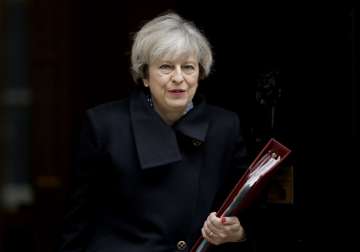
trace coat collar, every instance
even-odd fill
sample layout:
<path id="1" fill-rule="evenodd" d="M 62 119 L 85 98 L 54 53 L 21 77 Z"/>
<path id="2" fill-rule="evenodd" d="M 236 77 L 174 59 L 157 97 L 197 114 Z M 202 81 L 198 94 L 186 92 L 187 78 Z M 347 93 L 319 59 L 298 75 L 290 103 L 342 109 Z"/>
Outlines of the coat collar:
<path id="1" fill-rule="evenodd" d="M 177 131 L 199 142 L 205 142 L 209 122 L 204 112 L 205 110 L 205 103 L 202 99 L 198 104 L 194 103 L 194 108 L 172 126 L 166 124 L 152 107 L 147 103 L 145 93 L 141 90 L 135 90 L 130 97 L 130 112 L 132 127 L 133 131 L 138 155 L 141 167 L 144 169 L 160 166 L 179 161 L 182 159 L 181 153 L 178 146 L 176 135 L 176 131 Z"/>

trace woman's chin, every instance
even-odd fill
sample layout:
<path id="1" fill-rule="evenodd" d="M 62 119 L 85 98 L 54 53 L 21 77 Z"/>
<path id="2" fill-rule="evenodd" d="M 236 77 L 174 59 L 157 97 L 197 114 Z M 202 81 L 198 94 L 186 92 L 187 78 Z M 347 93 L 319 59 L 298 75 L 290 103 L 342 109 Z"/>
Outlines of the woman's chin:
<path id="1" fill-rule="evenodd" d="M 168 103 L 168 107 L 172 110 L 175 111 L 184 110 L 186 108 L 187 104 L 186 102 L 170 102 L 172 103 Z"/>
<path id="2" fill-rule="evenodd" d="M 171 99 L 170 101 L 170 98 L 167 102 L 168 106 L 172 108 L 177 109 L 186 108 L 187 104 L 187 99 Z"/>

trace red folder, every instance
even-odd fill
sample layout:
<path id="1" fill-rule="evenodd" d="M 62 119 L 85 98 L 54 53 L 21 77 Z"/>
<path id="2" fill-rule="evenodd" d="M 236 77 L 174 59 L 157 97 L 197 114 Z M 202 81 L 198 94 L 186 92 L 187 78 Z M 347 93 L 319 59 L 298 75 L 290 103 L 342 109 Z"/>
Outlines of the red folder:
<path id="1" fill-rule="evenodd" d="M 279 164 L 283 162 L 291 152 L 291 150 L 272 138 L 270 139 L 257 156 L 234 187 L 216 214 L 218 217 L 225 216 L 235 216 L 240 210 L 249 206 L 259 193 L 269 179 L 275 172 L 279 168 Z M 191 252 L 205 252 L 211 244 L 209 243 L 201 236 L 194 245 L 191 250 Z"/>

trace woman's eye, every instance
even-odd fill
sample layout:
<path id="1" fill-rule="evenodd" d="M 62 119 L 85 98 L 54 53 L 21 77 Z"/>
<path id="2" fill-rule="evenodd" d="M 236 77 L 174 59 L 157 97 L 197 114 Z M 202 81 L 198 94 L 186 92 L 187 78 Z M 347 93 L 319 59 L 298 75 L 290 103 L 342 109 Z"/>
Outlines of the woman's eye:
<path id="1" fill-rule="evenodd" d="M 184 64 L 183 69 L 185 73 L 191 73 L 195 71 L 195 67 L 192 65 L 185 65 Z"/>
<path id="2" fill-rule="evenodd" d="M 160 67 L 159 67 L 161 71 L 167 72 L 171 72 L 173 68 L 171 65 L 167 64 L 162 64 L 164 65 L 160 65 Z"/>

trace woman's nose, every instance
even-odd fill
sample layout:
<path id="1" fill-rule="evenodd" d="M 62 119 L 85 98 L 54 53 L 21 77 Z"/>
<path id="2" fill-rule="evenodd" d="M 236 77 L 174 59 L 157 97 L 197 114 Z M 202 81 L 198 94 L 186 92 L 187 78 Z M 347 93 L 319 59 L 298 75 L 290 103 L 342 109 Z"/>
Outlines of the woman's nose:
<path id="1" fill-rule="evenodd" d="M 174 73 L 172 77 L 172 81 L 176 83 L 180 83 L 184 80 L 183 73 L 181 67 L 176 67 L 174 71 Z"/>

